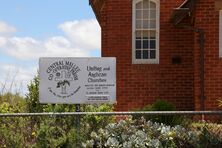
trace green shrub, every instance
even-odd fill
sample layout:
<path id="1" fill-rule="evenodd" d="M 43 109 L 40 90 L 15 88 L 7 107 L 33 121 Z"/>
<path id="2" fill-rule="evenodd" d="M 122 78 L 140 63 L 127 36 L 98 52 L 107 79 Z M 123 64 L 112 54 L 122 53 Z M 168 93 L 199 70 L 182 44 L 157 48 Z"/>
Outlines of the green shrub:
<path id="1" fill-rule="evenodd" d="M 169 125 L 175 125 L 180 124 L 183 120 L 183 118 L 179 116 L 175 115 L 146 115 L 143 117 L 147 120 L 152 120 L 154 122 L 163 123 Z M 175 111 L 176 109 L 176 107 L 172 104 L 171 103 L 166 101 L 167 100 L 158 100 L 156 101 L 152 104 L 151 105 L 149 104 L 140 109 L 136 109 L 136 111 Z M 138 116 L 134 116 L 135 119 L 141 117 L 137 115 Z"/>
<path id="2" fill-rule="evenodd" d="M 67 139 L 66 135 L 66 131 L 61 127 L 58 126 L 54 126 L 50 125 L 50 121 L 49 120 L 47 124 L 41 124 L 40 128 L 38 130 L 37 128 L 36 141 L 36 145 L 35 143 L 34 147 L 43 147 L 47 148 L 52 147 L 63 147 L 61 146 L 65 145 Z"/>
<path id="3" fill-rule="evenodd" d="M 175 111 L 176 109 L 176 107 L 171 103 L 165 100 L 157 100 L 157 101 L 153 103 L 151 107 L 152 111 Z"/>
<path id="4" fill-rule="evenodd" d="M 84 123 L 84 132 L 86 136 L 86 138 L 89 138 L 90 133 L 94 131 L 95 132 L 96 132 L 101 128 L 103 128 L 110 123 L 114 122 L 114 117 L 112 116 L 103 116 L 91 115 L 87 115 L 83 117 L 81 122 Z M 103 104 L 101 105 L 83 105 L 82 110 L 85 112 L 112 112 L 113 110 L 113 105 Z"/>
<path id="5" fill-rule="evenodd" d="M 1 126 L 0 129 L 0 142 L 1 146 L 8 147 L 18 148 L 22 148 L 24 146 L 23 144 L 25 143 L 23 137 L 24 136 L 20 133 L 14 131 L 14 130 L 18 131 L 17 130 L 14 126 L 14 128 L 10 127 L 5 127 Z"/>
<path id="6" fill-rule="evenodd" d="M 37 117 L 31 117 L 30 124 L 31 128 L 36 131 L 36 135 L 33 140 L 36 142 L 35 147 L 49 147 L 49 145 L 56 147 L 70 147 L 75 146 L 77 140 L 76 131 L 77 131 L 76 126 L 77 116 L 65 116 L 63 117 L 54 117 L 50 118 L 46 117 L 47 118 Z M 50 105 L 50 104 L 43 105 L 39 103 L 39 77 L 37 74 L 28 86 L 28 93 L 26 96 L 26 101 L 27 107 L 29 112 L 75 112 L 75 105 L 57 104 Z M 84 141 L 87 136 L 93 131 L 97 131 L 99 128 L 104 127 L 114 118 L 106 116 L 99 116 L 89 115 L 87 116 L 81 117 L 80 124 L 81 124 L 80 131 L 80 135 L 78 135 L 78 140 Z M 113 105 L 81 105 L 81 111 L 88 112 L 94 112 L 113 111 Z M 56 137 L 52 136 L 53 132 L 59 136 Z"/>
<path id="7" fill-rule="evenodd" d="M 27 120 L 22 118 L 1 118 L 0 123 L 0 144 L 1 146 L 10 147 L 21 148 L 25 146 L 27 142 L 26 140 L 29 131 L 28 127 L 26 130 L 25 128 L 27 124 L 26 123 Z"/>
<path id="8" fill-rule="evenodd" d="M 21 148 L 26 145 L 27 141 L 25 141 L 27 137 L 28 129 L 25 129 L 27 120 L 23 118 L 11 118 L 3 117 L 5 118 L 0 118 L 0 147 L 10 147 Z M 5 94 L 0 95 L 0 113 L 11 113 L 24 112 L 26 108 L 24 98 L 18 94 L 9 93 L 5 93 Z"/>

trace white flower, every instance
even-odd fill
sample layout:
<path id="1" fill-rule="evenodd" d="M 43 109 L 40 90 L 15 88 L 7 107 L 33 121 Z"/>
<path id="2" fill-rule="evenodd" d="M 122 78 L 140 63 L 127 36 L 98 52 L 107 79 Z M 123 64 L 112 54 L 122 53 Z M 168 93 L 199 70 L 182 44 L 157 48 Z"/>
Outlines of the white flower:
<path id="1" fill-rule="evenodd" d="M 90 136 L 94 139 L 98 138 L 97 137 L 97 133 L 93 132 L 92 132 Z"/>
<path id="2" fill-rule="evenodd" d="M 119 146 L 119 142 L 116 138 L 112 137 L 109 137 L 105 145 L 109 147 L 118 147 Z"/>

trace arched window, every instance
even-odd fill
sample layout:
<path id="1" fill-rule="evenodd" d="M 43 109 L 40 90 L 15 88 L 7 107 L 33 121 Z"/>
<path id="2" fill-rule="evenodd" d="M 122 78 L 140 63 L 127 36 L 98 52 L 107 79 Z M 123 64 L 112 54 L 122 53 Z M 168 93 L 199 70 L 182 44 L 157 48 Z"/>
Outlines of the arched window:
<path id="1" fill-rule="evenodd" d="M 133 24 L 132 47 L 132 56 L 133 64 L 158 64 L 159 62 L 159 0 L 133 0 L 133 7 L 132 5 L 133 11 Z"/>

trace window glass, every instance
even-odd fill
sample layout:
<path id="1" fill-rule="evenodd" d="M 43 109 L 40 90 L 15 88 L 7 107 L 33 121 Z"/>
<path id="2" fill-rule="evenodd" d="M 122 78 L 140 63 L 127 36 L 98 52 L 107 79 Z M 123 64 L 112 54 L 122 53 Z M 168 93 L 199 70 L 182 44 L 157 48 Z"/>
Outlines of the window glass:
<path id="1" fill-rule="evenodd" d="M 149 43 L 149 41 L 147 40 L 143 40 L 143 49 L 148 49 Z"/>
<path id="2" fill-rule="evenodd" d="M 141 49 L 141 40 L 136 40 L 136 49 Z"/>
<path id="3" fill-rule="evenodd" d="M 149 37 L 149 33 L 150 32 L 146 31 L 141 32 L 143 33 L 143 39 L 148 39 Z"/>
<path id="4" fill-rule="evenodd" d="M 143 10 L 143 19 L 148 19 L 149 17 L 149 10 Z"/>
<path id="5" fill-rule="evenodd" d="M 142 11 L 140 10 L 136 10 L 136 19 L 142 19 Z"/>
<path id="6" fill-rule="evenodd" d="M 143 29 L 148 29 L 149 27 L 149 20 L 143 20 Z"/>
<path id="7" fill-rule="evenodd" d="M 154 2 L 150 1 L 150 9 L 156 9 L 156 4 Z"/>
<path id="8" fill-rule="evenodd" d="M 141 29 L 142 27 L 142 20 L 136 20 L 136 29 Z"/>
<path id="9" fill-rule="evenodd" d="M 156 41 L 154 40 L 150 40 L 150 49 L 155 49 L 156 47 Z"/>
<path id="10" fill-rule="evenodd" d="M 141 50 L 136 50 L 136 59 L 141 59 Z"/>
<path id="11" fill-rule="evenodd" d="M 143 0 L 143 9 L 149 9 L 149 0 Z"/>
<path id="12" fill-rule="evenodd" d="M 156 51 L 155 50 L 151 50 L 150 53 L 150 57 L 151 59 L 155 59 L 156 57 Z"/>
<path id="13" fill-rule="evenodd" d="M 139 1 L 136 5 L 136 9 L 142 9 L 142 0 L 140 3 Z"/>
<path id="14" fill-rule="evenodd" d="M 151 30 L 150 32 L 149 30 L 150 35 L 150 39 L 156 39 L 156 31 Z"/>
<path id="15" fill-rule="evenodd" d="M 156 19 L 156 10 L 150 10 L 150 19 Z"/>
<path id="16" fill-rule="evenodd" d="M 142 37 L 141 38 L 142 32 L 143 31 L 136 31 L 136 39 L 141 39 Z"/>
<path id="17" fill-rule="evenodd" d="M 148 50 L 143 50 L 143 59 L 148 59 Z"/>
<path id="18" fill-rule="evenodd" d="M 156 21 L 154 20 L 150 20 L 149 23 L 150 29 L 155 29 L 156 27 Z"/>

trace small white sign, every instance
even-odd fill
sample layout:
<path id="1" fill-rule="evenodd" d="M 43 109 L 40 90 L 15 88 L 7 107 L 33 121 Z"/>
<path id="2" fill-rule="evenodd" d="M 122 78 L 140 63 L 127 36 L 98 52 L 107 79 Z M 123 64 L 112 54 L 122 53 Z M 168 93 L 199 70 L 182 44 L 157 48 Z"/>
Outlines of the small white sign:
<path id="1" fill-rule="evenodd" d="M 82 104 L 105 103 L 116 103 L 116 58 L 40 58 L 39 62 L 40 82 L 40 103 L 67 104 Z"/>

